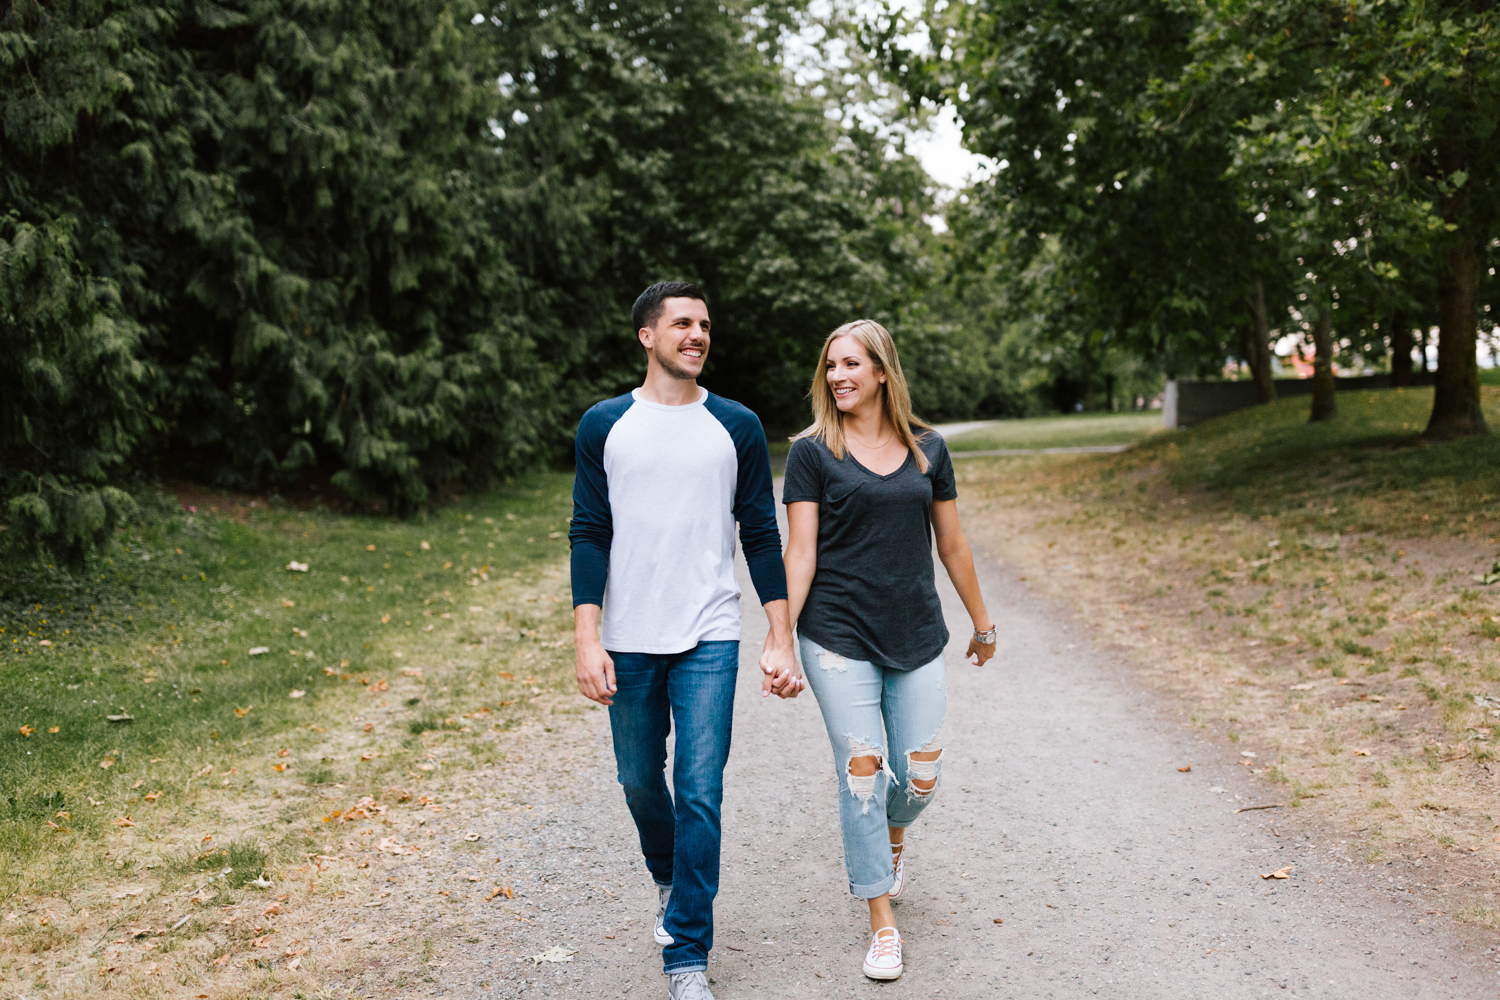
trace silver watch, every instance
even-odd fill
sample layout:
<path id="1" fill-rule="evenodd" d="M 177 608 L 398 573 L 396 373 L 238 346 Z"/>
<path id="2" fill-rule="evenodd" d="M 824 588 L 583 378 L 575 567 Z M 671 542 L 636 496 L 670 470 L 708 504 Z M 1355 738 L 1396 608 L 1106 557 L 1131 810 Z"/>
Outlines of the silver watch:
<path id="1" fill-rule="evenodd" d="M 986 645 L 995 644 L 997 640 L 997 628 L 993 627 L 987 631 L 973 630 L 973 637 L 974 641 L 982 645 Z"/>

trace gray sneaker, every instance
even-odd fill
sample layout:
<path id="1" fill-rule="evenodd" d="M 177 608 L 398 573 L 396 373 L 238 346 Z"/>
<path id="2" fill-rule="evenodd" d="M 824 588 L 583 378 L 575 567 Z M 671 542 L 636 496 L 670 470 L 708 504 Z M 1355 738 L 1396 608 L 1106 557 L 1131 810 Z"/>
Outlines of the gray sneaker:
<path id="1" fill-rule="evenodd" d="M 715 1000 L 709 989 L 706 974 L 700 971 L 674 974 L 669 977 L 669 1000 Z"/>
<path id="2" fill-rule="evenodd" d="M 657 944 L 664 946 L 674 944 L 674 938 L 664 930 L 664 919 L 670 897 L 672 891 L 671 887 L 658 887 L 659 897 L 659 905 L 654 928 L 654 939 Z"/>

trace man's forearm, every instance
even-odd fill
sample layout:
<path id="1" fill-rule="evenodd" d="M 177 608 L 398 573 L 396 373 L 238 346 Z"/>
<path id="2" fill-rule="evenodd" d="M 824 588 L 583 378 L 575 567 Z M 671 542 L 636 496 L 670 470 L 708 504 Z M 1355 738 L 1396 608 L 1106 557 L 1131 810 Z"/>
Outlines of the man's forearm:
<path id="1" fill-rule="evenodd" d="M 784 599 L 765 603 L 764 608 L 768 618 L 769 628 L 768 644 L 772 646 L 790 648 L 792 644 L 792 635 L 789 612 L 789 602 Z"/>
<path id="2" fill-rule="evenodd" d="M 601 606 L 594 604 L 580 604 L 575 607 L 575 648 L 598 645 L 600 637 L 599 629 L 601 616 Z"/>

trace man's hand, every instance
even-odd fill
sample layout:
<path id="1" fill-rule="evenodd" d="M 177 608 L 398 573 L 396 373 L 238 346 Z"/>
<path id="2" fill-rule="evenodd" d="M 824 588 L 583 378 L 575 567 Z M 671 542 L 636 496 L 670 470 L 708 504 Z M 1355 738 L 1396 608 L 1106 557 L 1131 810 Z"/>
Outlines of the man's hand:
<path id="1" fill-rule="evenodd" d="M 797 697 L 805 683 L 800 671 L 790 642 L 773 642 L 774 637 L 769 634 L 758 662 L 764 674 L 762 689 L 763 697 L 774 694 L 784 699 Z"/>
<path id="2" fill-rule="evenodd" d="M 785 599 L 764 604 L 769 628 L 759 663 L 764 675 L 762 689 L 763 698 L 773 693 L 784 699 L 797 697 L 804 685 L 804 680 L 798 668 L 793 648 L 792 631 L 788 611 L 788 603 Z"/>
<path id="3" fill-rule="evenodd" d="M 598 631 L 600 608 L 596 605 L 583 604 L 575 607 L 575 670 L 580 692 L 589 699 L 605 706 L 612 706 L 612 695 L 617 691 L 613 660 L 599 642 Z"/>

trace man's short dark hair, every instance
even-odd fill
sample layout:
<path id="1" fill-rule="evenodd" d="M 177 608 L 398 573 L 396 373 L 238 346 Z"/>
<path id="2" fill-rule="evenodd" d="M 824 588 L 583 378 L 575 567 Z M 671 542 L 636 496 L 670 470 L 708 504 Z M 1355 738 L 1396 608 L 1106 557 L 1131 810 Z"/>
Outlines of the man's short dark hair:
<path id="1" fill-rule="evenodd" d="M 632 319 L 636 330 L 653 326 L 660 317 L 664 309 L 664 301 L 669 298 L 688 298 L 706 302 L 706 298 L 702 292 L 695 284 L 684 281 L 666 281 L 655 283 L 642 292 L 633 306 Z"/>

